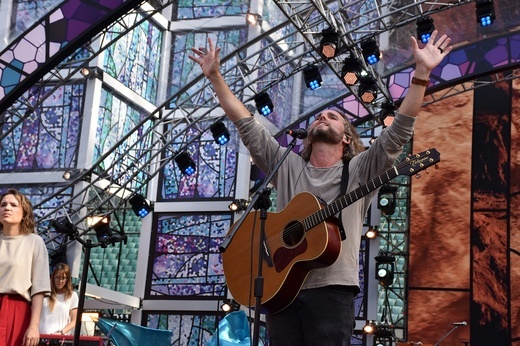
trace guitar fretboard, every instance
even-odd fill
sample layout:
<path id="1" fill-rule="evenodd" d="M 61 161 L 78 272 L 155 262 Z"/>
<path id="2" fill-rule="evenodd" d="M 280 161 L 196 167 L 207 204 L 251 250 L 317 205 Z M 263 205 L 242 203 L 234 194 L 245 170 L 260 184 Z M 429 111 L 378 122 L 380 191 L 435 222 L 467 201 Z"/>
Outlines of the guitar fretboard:
<path id="1" fill-rule="evenodd" d="M 309 216 L 302 221 L 304 226 L 305 230 L 309 230 L 337 213 L 383 185 L 399 175 L 398 168 L 395 166 L 373 179 L 347 194 L 337 199 L 318 211 Z"/>

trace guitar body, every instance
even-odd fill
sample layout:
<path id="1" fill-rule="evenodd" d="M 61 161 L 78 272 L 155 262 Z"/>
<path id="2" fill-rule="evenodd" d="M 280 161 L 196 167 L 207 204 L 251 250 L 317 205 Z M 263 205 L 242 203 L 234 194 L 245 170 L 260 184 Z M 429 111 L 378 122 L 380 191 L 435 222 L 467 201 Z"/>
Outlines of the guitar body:
<path id="1" fill-rule="evenodd" d="M 254 287 L 258 272 L 259 251 L 265 244 L 270 256 L 262 260 L 263 294 L 261 301 L 261 307 L 263 312 L 275 313 L 283 309 L 294 300 L 310 270 L 328 266 L 335 262 L 341 250 L 341 240 L 337 225 L 332 222 L 322 222 L 309 229 L 305 229 L 302 220 L 321 209 L 321 205 L 315 196 L 306 191 L 295 196 L 282 212 L 276 213 L 268 213 L 265 225 L 265 242 L 260 240 L 260 212 L 251 212 L 237 231 L 223 255 L 223 267 L 228 287 L 234 299 L 242 305 L 250 307 L 255 305 Z"/>

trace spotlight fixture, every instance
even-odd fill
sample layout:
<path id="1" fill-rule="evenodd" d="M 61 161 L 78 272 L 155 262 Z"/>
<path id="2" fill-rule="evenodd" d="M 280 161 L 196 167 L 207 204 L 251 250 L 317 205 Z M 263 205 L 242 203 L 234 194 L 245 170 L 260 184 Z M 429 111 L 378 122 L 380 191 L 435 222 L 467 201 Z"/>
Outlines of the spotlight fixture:
<path id="1" fill-rule="evenodd" d="M 227 207 L 232 211 L 236 211 L 234 212 L 242 211 L 246 209 L 249 203 L 247 200 L 243 199 L 236 199 Z"/>
<path id="2" fill-rule="evenodd" d="M 312 90 L 315 90 L 321 87 L 322 83 L 322 78 L 320 73 L 318 67 L 311 65 L 312 66 L 307 66 L 303 71 L 305 83 L 308 88 Z"/>
<path id="3" fill-rule="evenodd" d="M 391 286 L 394 280 L 395 258 L 394 256 L 386 255 L 382 254 L 375 257 L 376 265 L 376 273 L 375 277 L 381 285 L 386 286 Z"/>
<path id="4" fill-rule="evenodd" d="M 360 82 L 360 84 L 358 90 L 358 95 L 363 102 L 369 104 L 367 103 L 371 103 L 376 99 L 378 91 L 376 83 L 374 79 L 370 77 L 364 77 Z"/>
<path id="5" fill-rule="evenodd" d="M 266 116 L 272 113 L 274 109 L 274 106 L 269 96 L 266 92 L 262 92 L 258 94 L 257 94 L 254 99 L 258 112 L 264 116 Z"/>
<path id="6" fill-rule="evenodd" d="M 378 207 L 384 215 L 394 215 L 396 207 L 397 191 L 397 187 L 386 184 L 379 189 L 378 195 Z"/>
<path id="7" fill-rule="evenodd" d="M 368 239 L 374 239 L 379 235 L 379 231 L 377 226 L 371 226 L 367 231 L 365 234 L 365 237 Z"/>
<path id="8" fill-rule="evenodd" d="M 82 179 L 80 180 L 87 181 L 91 178 L 87 174 L 88 170 L 86 169 L 73 169 L 66 171 L 62 176 L 64 180 L 69 181 L 74 180 L 80 177 L 82 177 Z"/>
<path id="9" fill-rule="evenodd" d="M 377 327 L 376 322 L 373 320 L 367 320 L 366 324 L 363 327 L 363 332 L 366 334 L 373 334 Z"/>
<path id="10" fill-rule="evenodd" d="M 139 194 L 134 194 L 129 200 L 129 202 L 132 207 L 132 209 L 136 215 L 142 218 L 146 217 L 152 210 L 151 206 L 150 205 L 143 195 Z"/>
<path id="11" fill-rule="evenodd" d="M 233 299 L 226 299 L 222 305 L 221 306 L 222 311 L 227 312 L 225 313 L 230 313 L 234 311 L 236 311 L 240 309 L 240 304 Z"/>
<path id="12" fill-rule="evenodd" d="M 229 132 L 221 120 L 219 120 L 210 126 L 210 130 L 212 133 L 214 139 L 217 144 L 223 145 L 229 142 L 230 138 L 230 134 Z"/>
<path id="13" fill-rule="evenodd" d="M 185 152 L 181 152 L 175 157 L 175 161 L 181 171 L 182 172 L 187 175 L 191 175 L 195 173 L 196 170 L 196 166 L 192 158 L 190 157 L 188 153 L 184 151 Z"/>
<path id="14" fill-rule="evenodd" d="M 486 27 L 492 25 L 495 18 L 494 4 L 492 0 L 476 0 L 476 17 L 477 21 L 482 27 Z"/>
<path id="15" fill-rule="evenodd" d="M 433 19 L 431 17 L 427 16 L 422 16 L 417 19 L 416 23 L 417 37 L 423 44 L 426 44 L 429 40 L 433 31 L 435 30 L 435 27 L 433 23 Z"/>
<path id="16" fill-rule="evenodd" d="M 92 79 L 97 77 L 101 79 L 102 79 L 103 75 L 103 71 L 100 68 L 96 66 L 97 67 L 84 67 L 80 69 L 80 73 L 84 78 L 88 79 Z"/>
<path id="17" fill-rule="evenodd" d="M 86 78 L 88 78 L 90 76 L 91 72 L 90 68 L 86 67 L 82 67 L 84 68 L 81 68 L 80 73 Z"/>
<path id="18" fill-rule="evenodd" d="M 122 237 L 118 235 L 115 235 L 113 230 L 110 226 L 110 216 L 108 215 L 93 216 L 94 223 L 89 227 L 95 231 L 96 237 L 102 248 L 106 248 L 108 244 L 114 244 L 123 240 L 124 240 L 126 244 L 126 236 Z"/>
<path id="19" fill-rule="evenodd" d="M 330 28 L 322 30 L 322 38 L 320 42 L 320 54 L 324 56 L 327 60 L 335 57 L 339 49 L 340 44 L 340 40 L 339 36 L 334 29 Z"/>
<path id="20" fill-rule="evenodd" d="M 381 56 L 381 54 L 376 41 L 374 37 L 364 39 L 360 44 L 362 51 L 363 56 L 366 62 L 370 65 L 372 65 L 376 63 L 380 60 Z"/>
<path id="21" fill-rule="evenodd" d="M 246 23 L 253 27 L 262 23 L 262 17 L 260 14 L 247 12 L 246 15 Z"/>
<path id="22" fill-rule="evenodd" d="M 72 224 L 72 223 L 67 216 L 63 216 L 54 220 L 51 222 L 51 226 L 54 228 L 57 233 L 63 234 L 68 236 L 70 240 L 74 239 L 78 232 L 76 226 Z"/>
<path id="23" fill-rule="evenodd" d="M 345 59 L 342 69 L 342 77 L 347 86 L 351 86 L 356 84 L 366 72 L 364 70 L 360 60 L 355 57 L 349 57 Z"/>
<path id="24" fill-rule="evenodd" d="M 392 101 L 386 101 L 381 105 L 381 110 L 378 117 L 378 121 L 386 126 L 388 126 L 385 120 L 389 117 L 395 117 L 396 106 L 395 105 Z"/>

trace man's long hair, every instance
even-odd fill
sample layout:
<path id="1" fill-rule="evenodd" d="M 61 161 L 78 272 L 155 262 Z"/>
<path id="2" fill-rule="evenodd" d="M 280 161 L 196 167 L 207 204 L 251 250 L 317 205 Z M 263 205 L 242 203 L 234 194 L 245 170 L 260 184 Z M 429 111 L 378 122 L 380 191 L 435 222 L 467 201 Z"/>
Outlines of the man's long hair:
<path id="1" fill-rule="evenodd" d="M 355 156 L 365 150 L 365 147 L 361 140 L 359 135 L 356 130 L 356 129 L 348 120 L 345 113 L 335 108 L 330 108 L 338 113 L 343 116 L 344 122 L 344 134 L 352 140 L 349 145 L 344 146 L 343 157 L 342 157 L 344 162 L 348 162 Z M 312 149 L 312 145 L 309 141 L 309 139 L 304 139 L 304 148 L 301 153 L 301 157 L 306 161 L 310 160 Z"/>

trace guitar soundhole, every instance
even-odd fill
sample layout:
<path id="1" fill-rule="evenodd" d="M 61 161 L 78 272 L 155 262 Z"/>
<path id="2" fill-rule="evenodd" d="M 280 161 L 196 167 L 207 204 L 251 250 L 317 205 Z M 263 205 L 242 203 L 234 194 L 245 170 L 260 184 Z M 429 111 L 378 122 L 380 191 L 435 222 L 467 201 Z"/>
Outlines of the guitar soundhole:
<path id="1" fill-rule="evenodd" d="M 283 241 L 287 246 L 292 247 L 298 245 L 303 239 L 305 234 L 303 226 L 301 222 L 293 221 L 295 222 L 290 222 L 285 228 L 283 234 Z"/>

